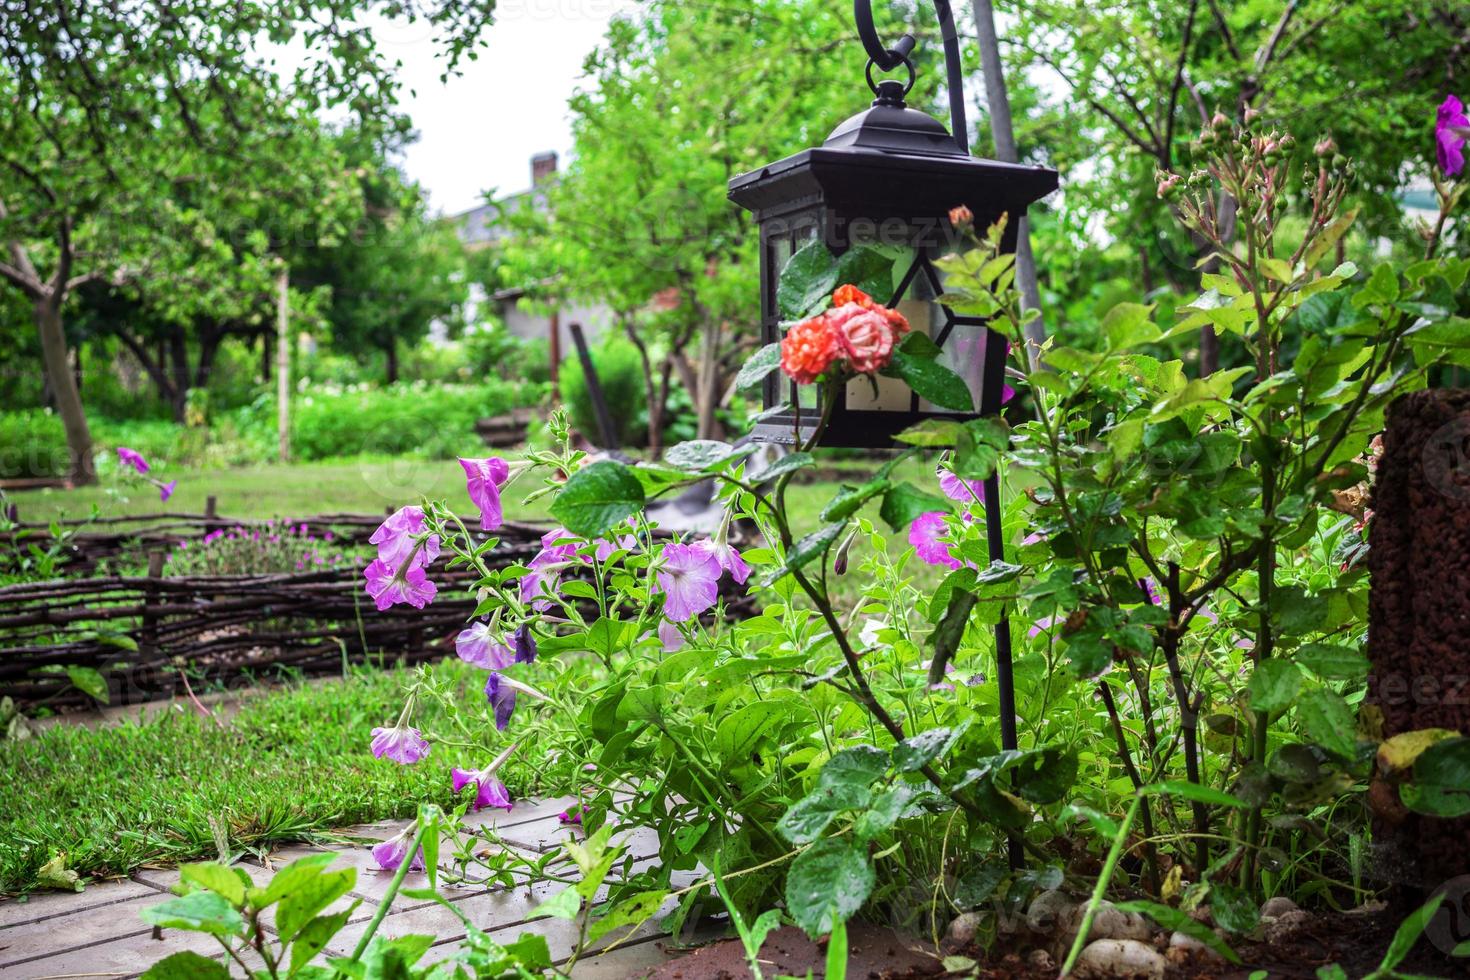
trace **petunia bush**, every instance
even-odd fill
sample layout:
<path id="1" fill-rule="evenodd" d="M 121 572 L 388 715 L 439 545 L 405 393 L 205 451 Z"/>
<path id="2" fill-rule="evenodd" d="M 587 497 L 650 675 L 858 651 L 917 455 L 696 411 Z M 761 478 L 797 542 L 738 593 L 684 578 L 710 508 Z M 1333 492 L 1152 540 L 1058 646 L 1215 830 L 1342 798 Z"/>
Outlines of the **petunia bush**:
<path id="1" fill-rule="evenodd" d="M 722 902 L 746 922 L 773 907 L 815 936 L 862 911 L 927 933 L 958 912 L 982 909 L 982 939 L 1040 889 L 1143 895 L 1129 906 L 1173 927 L 1204 907 L 1227 934 L 1253 929 L 1260 897 L 1281 893 L 1334 904 L 1363 898 L 1364 789 L 1430 815 L 1458 816 L 1466 791 L 1416 793 L 1416 756 L 1460 751 L 1453 735 L 1379 747 L 1365 689 L 1364 490 L 1385 405 L 1441 364 L 1470 362 L 1466 260 L 1427 258 L 1401 268 L 1332 264 L 1354 215 L 1341 206 L 1351 169 L 1327 142 L 1305 151 L 1279 135 L 1219 122 L 1200 135 L 1193 174 L 1160 174 L 1159 190 L 1195 234 L 1214 245 L 1218 267 L 1168 324 L 1148 304 L 1122 303 L 1106 313 L 1096 349 L 1050 342 L 1031 366 L 1002 225 L 976 230 L 956 211 L 961 247 L 939 260 L 952 309 L 983 318 L 1010 338 L 1015 395 L 1004 417 L 924 421 L 862 483 L 841 487 L 812 527 L 795 527 L 786 498 L 792 479 L 815 462 L 820 433 L 761 471 L 748 448 L 701 440 L 672 447 L 661 461 L 626 464 L 573 449 L 564 417 L 551 418 L 552 447 L 516 461 L 464 459 L 465 497 L 406 506 L 382 524 L 364 585 L 379 609 L 434 602 L 436 560 L 475 571 L 476 614 L 454 641 L 455 655 L 483 671 L 483 684 L 449 688 L 422 671 L 406 686 L 401 714 L 365 735 L 383 765 L 434 765 L 462 801 L 444 820 L 455 836 L 424 859 L 451 881 L 515 883 L 528 875 L 565 885 L 538 912 L 578 920 L 584 946 L 672 908 L 671 926 Z M 925 337 L 871 296 L 900 256 L 869 253 L 859 262 L 806 254 L 781 280 L 806 306 L 783 343 L 757 354 L 741 377 L 752 383 L 774 370 L 829 391 L 878 372 L 954 399 L 957 384 Z M 559 853 L 529 859 L 457 824 L 470 809 L 515 807 L 496 771 L 524 753 L 577 801 L 563 816 L 577 836 Z M 516 486 L 560 521 L 523 563 L 491 569 L 504 496 Z M 651 522 L 648 503 L 710 479 L 724 516 L 710 536 L 671 534 Z M 1170 353 L 1174 340 L 1208 322 L 1242 353 L 1244 363 L 1201 379 Z M 1020 747 L 1002 752 L 992 626 L 1011 623 Z M 1006 562 L 988 552 L 984 481 L 999 472 Z M 421 824 L 382 846 L 380 862 L 400 869 L 427 835 Z M 838 606 L 829 585 L 842 574 L 861 582 L 856 603 Z M 1232 237 L 1214 208 L 1222 190 L 1240 204 Z M 417 707 L 443 706 L 449 722 L 421 731 Z M 628 846 L 643 829 L 658 860 Z M 862 282 L 841 281 L 844 267 L 870 270 Z M 456 514 L 468 502 L 479 514 L 473 528 Z M 756 614 L 727 615 L 740 594 Z M 882 524 L 910 545 L 890 551 Z M 903 478 L 922 459 L 920 485 Z"/>

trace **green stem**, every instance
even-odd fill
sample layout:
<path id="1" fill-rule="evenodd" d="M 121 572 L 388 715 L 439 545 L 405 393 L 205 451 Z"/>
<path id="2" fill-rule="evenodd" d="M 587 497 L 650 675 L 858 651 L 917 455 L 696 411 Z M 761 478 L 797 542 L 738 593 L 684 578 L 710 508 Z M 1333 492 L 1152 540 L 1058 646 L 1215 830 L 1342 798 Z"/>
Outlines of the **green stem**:
<path id="1" fill-rule="evenodd" d="M 417 855 L 427 828 L 421 825 L 417 829 L 404 858 L 400 863 L 381 902 L 378 906 L 365 932 L 360 939 L 352 954 L 352 961 L 358 961 L 362 957 L 382 920 L 386 915 L 400 888 L 403 880 Z"/>
<path id="2" fill-rule="evenodd" d="M 1136 794 L 1125 815 L 1094 886 L 1077 933 L 1060 973 L 1061 977 L 1066 977 L 1071 973 L 1085 945 L 1095 915 L 1124 851 L 1127 836 L 1143 802 L 1142 796 Z"/>

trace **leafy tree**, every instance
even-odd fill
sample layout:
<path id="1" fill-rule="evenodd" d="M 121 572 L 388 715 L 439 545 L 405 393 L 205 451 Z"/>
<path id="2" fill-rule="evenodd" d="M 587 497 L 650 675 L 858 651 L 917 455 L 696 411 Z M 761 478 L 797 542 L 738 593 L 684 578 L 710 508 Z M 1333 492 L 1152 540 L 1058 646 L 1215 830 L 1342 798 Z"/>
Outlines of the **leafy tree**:
<path id="1" fill-rule="evenodd" d="M 1393 196 L 1423 157 L 1432 110 L 1463 65 L 1463 49 L 1470 36 L 1470 12 L 1459 0 L 1369 0 L 1348 5 L 1322 0 L 1271 0 L 1243 5 L 1200 0 L 1162 5 L 1144 0 L 1119 0 L 1102 6 L 1075 0 L 1017 0 L 1011 10 L 1025 29 L 1008 31 L 1012 67 L 1033 76 L 1031 96 L 1039 102 L 1020 139 L 1025 146 L 1043 147 L 1050 163 L 1065 172 L 1068 204 L 1091 215 L 1132 252 L 1133 277 L 1152 289 L 1157 280 L 1185 292 L 1198 286 L 1197 260 L 1207 258 L 1211 248 L 1197 235 L 1181 238 L 1172 209 L 1154 195 L 1154 173 L 1192 164 L 1191 144 L 1217 115 L 1239 125 L 1249 114 L 1309 145 L 1327 133 L 1355 163 L 1354 203 L 1361 208 L 1360 223 L 1369 235 L 1400 235 L 1402 214 Z M 1213 331 L 1207 327 L 1201 347 L 1201 368 L 1212 370 L 1217 356 Z M 1217 205 L 1231 215 L 1235 203 L 1225 194 Z"/>
<path id="2" fill-rule="evenodd" d="M 39 5 L 20 0 L 0 0 L 0 101 L 10 108 L 0 119 L 0 277 L 21 292 L 31 307 L 52 395 L 65 426 L 75 481 L 94 481 L 90 431 L 70 368 L 63 313 L 73 292 L 87 283 L 132 284 L 151 277 L 157 268 L 187 266 L 189 243 L 214 239 L 202 225 L 213 213 L 174 208 L 169 203 L 200 188 L 206 196 L 225 190 L 246 197 L 320 199 L 335 175 L 331 160 L 321 160 L 315 112 L 340 105 L 371 126 L 389 129 L 403 124 L 392 115 L 393 67 L 377 55 L 371 31 L 354 18 L 375 13 L 423 19 L 450 32 L 450 65 L 472 51 L 494 5 L 488 0 L 460 4 L 443 0 L 306 0 L 288 5 L 259 0 L 126 0 L 105 4 L 68 0 Z M 290 79 L 280 77 L 261 46 L 266 41 L 279 45 L 297 42 L 309 55 Z"/>
<path id="3" fill-rule="evenodd" d="M 604 301 L 643 357 L 651 437 L 656 451 L 672 379 L 686 386 L 695 405 L 700 438 L 716 433 L 716 412 L 733 373 L 758 336 L 758 242 L 753 222 L 725 199 L 729 178 L 820 142 L 839 121 L 866 106 L 863 48 L 854 41 L 849 11 L 812 0 L 763 0 L 747 5 L 686 5 L 656 0 L 635 14 L 613 20 L 603 46 L 585 62 L 590 84 L 571 99 L 575 144 L 573 164 L 547 193 L 548 209 L 514 206 L 504 218 L 516 236 L 500 249 L 499 285 L 534 285 L 533 301 L 575 297 Z M 931 85 L 941 75 L 925 71 L 919 77 Z M 909 100 L 921 105 L 932 86 Z"/>

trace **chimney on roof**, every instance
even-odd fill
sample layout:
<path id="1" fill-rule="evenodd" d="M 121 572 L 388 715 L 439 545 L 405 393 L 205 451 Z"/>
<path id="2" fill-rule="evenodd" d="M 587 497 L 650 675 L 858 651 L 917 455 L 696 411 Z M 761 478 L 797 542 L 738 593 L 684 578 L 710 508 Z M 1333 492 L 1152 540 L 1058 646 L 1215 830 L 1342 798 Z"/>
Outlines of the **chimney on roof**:
<path id="1" fill-rule="evenodd" d="M 531 159 L 532 186 L 538 186 L 557 171 L 558 156 L 555 151 L 535 154 Z"/>

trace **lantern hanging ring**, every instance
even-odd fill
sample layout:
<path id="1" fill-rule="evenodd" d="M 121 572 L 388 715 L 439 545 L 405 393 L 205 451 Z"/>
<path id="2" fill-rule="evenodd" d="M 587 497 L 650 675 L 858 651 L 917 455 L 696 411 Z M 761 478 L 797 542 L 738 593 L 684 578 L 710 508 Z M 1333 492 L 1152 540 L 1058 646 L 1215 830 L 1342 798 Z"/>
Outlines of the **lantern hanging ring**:
<path id="1" fill-rule="evenodd" d="M 946 65 L 947 93 L 953 138 L 962 152 L 969 152 L 963 85 L 963 69 L 952 9 L 949 0 L 934 0 L 934 7 L 940 27 Z M 904 94 L 912 87 L 914 68 L 910 56 L 918 42 L 912 34 L 904 33 L 891 48 L 885 45 L 878 34 L 873 20 L 871 0 L 854 0 L 854 16 L 859 36 L 870 59 L 867 74 L 870 87 L 877 91 L 872 80 L 872 65 L 888 72 L 903 63 L 909 67 L 910 80 Z"/>

